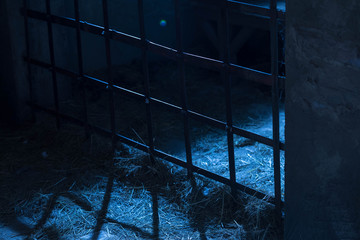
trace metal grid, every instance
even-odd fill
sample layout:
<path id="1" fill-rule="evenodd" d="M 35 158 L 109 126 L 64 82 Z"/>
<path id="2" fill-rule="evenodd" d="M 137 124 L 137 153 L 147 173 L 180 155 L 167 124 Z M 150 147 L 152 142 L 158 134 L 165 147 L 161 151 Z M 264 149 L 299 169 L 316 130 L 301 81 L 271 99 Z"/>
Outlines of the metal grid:
<path id="1" fill-rule="evenodd" d="M 74 0 L 75 19 L 53 15 L 50 6 L 50 0 L 46 0 L 46 12 L 41 12 L 28 9 L 27 0 L 23 0 L 23 7 L 22 12 L 25 23 L 26 45 L 26 53 L 25 60 L 28 64 L 28 75 L 30 90 L 30 104 L 33 109 L 43 111 L 56 116 L 56 126 L 60 127 L 60 119 L 64 119 L 83 126 L 87 134 L 92 131 L 111 137 L 113 145 L 118 141 L 147 152 L 153 161 L 156 156 L 188 169 L 189 176 L 194 172 L 230 186 L 233 191 L 239 190 L 269 202 L 275 205 L 277 219 L 281 219 L 281 212 L 283 204 L 281 197 L 280 168 L 280 151 L 285 149 L 285 144 L 279 139 L 279 88 L 284 85 L 284 77 L 279 77 L 278 62 L 278 21 L 285 18 L 284 12 L 277 11 L 277 0 L 270 0 L 270 8 L 266 8 L 231 0 L 198 0 L 207 4 L 216 4 L 221 10 L 220 31 L 223 37 L 221 45 L 222 59 L 217 60 L 184 52 L 182 34 L 182 17 L 180 11 L 180 0 L 175 0 L 176 40 L 176 49 L 171 48 L 148 41 L 145 30 L 143 0 L 138 0 L 138 12 L 140 23 L 140 38 L 120 32 L 109 28 L 109 22 L 107 0 L 102 0 L 104 26 L 99 26 L 80 20 L 79 0 Z M 269 21 L 271 36 L 271 74 L 236 65 L 229 61 L 229 19 L 228 15 L 229 9 L 237 9 L 243 12 L 255 14 Z M 254 79 L 272 83 L 272 103 L 273 135 L 272 139 L 244 130 L 233 125 L 232 114 L 230 73 L 248 79 Z M 269 146 L 273 148 L 275 197 L 269 196 L 261 192 L 236 182 L 234 148 L 234 134 L 247 138 Z M 226 122 L 220 121 L 190 110 L 188 107 L 184 68 L 186 63 L 209 69 L 215 69 L 221 72 L 224 84 L 226 105 Z M 221 176 L 193 165 L 192 161 L 189 120 L 191 118 L 210 125 L 216 128 L 226 130 L 228 150 L 230 179 Z M 153 138 L 152 105 L 164 106 L 167 110 L 183 114 L 183 118 L 186 156 L 186 162 L 159 150 L 154 147 Z M 142 53 L 142 64 L 144 76 L 143 82 L 144 95 L 113 84 L 110 40 L 119 41 L 141 49 Z M 149 51 L 170 59 L 177 61 L 181 85 L 181 107 L 151 97 L 149 79 L 149 62 L 148 57 Z M 144 101 L 146 108 L 147 132 L 149 141 L 148 145 L 136 141 L 116 133 L 114 94 L 121 94 Z M 89 76 L 84 73 L 81 35 L 81 31 L 101 36 L 103 37 L 106 51 L 107 77 L 107 82 Z M 54 55 L 53 24 L 58 24 L 76 29 L 76 38 L 78 71 L 74 72 L 57 66 Z M 107 89 L 109 98 L 111 122 L 110 130 L 91 125 L 88 120 L 88 106 L 84 86 L 89 80 Z M 57 85 L 57 74 L 65 75 L 78 80 L 82 85 L 81 91 L 83 106 L 83 119 L 78 119 L 60 112 Z M 47 69 L 51 72 L 53 84 L 53 94 L 55 105 L 55 109 L 49 109 L 34 103 L 34 93 L 32 87 L 32 73 L 30 65 L 35 65 Z M 29 28 L 28 21 L 29 17 L 47 22 L 48 40 L 50 59 L 50 64 L 30 57 Z"/>

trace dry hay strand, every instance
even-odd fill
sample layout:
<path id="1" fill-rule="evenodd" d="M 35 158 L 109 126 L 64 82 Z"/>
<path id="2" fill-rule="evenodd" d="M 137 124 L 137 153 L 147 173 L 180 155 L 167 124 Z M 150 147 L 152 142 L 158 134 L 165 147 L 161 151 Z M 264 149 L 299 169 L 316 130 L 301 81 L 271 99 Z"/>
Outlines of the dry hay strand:
<path id="1" fill-rule="evenodd" d="M 157 160 L 155 164 L 150 168 L 146 168 L 149 163 L 147 159 L 143 161 L 135 161 L 138 163 L 129 168 L 129 164 L 124 164 L 129 171 L 127 177 L 127 184 L 148 189 L 148 191 L 155 191 L 168 202 L 164 206 L 171 206 L 175 204 L 175 209 L 186 218 L 190 225 L 190 229 L 205 233 L 210 232 L 214 239 L 239 239 L 251 233 L 256 236 L 274 234 L 275 229 L 275 225 L 272 218 L 273 210 L 272 206 L 254 198 L 240 193 L 238 198 L 234 198 L 227 187 L 222 186 L 198 175 L 189 181 L 186 176 L 186 171 L 177 169 L 179 167 Z M 182 217 L 180 220 L 170 215 L 166 216 L 166 211 L 162 211 L 165 219 L 171 219 L 170 224 L 183 228 L 185 223 Z M 223 228 L 223 231 L 218 230 Z"/>
<path id="2" fill-rule="evenodd" d="M 67 214 L 67 218 L 77 215 L 67 210 L 72 209 L 78 211 L 72 208 L 66 209 L 62 206 L 65 198 L 69 198 L 78 205 L 82 200 L 72 191 L 83 185 L 90 184 L 89 179 L 80 178 L 79 176 L 88 177 L 96 173 L 99 174 L 104 167 L 104 161 L 96 161 L 96 158 L 88 158 L 88 154 L 84 154 L 84 149 L 86 149 L 86 141 L 78 129 L 71 128 L 58 132 L 49 125 L 41 124 L 36 125 L 15 131 L 1 132 L 0 145 L 2 149 L 7 149 L 2 157 L 1 166 L 4 171 L 0 173 L 1 182 L 6 183 L 1 185 L 1 206 L 0 210 L 2 218 L 13 218 L 16 216 L 22 216 L 26 217 L 34 229 L 33 235 L 53 235 L 57 232 L 64 233 L 71 230 L 66 229 L 67 223 L 72 223 L 67 220 L 62 222 L 57 217 L 57 210 Z M 49 202 L 53 201 L 61 207 L 52 209 L 49 221 L 37 230 L 36 226 L 49 209 Z M 104 160 L 110 156 L 108 152 L 101 151 L 97 151 L 97 157 L 101 157 Z M 52 222 L 58 222 L 63 226 L 56 230 L 51 230 Z M 76 222 L 70 225 L 79 226 Z"/>
<path id="3" fill-rule="evenodd" d="M 235 166 L 236 178 L 238 182 L 269 195 L 274 195 L 274 182 L 273 178 L 274 174 L 273 167 L 273 152 L 272 148 L 268 146 L 243 137 L 235 136 L 234 140 Z M 192 149 L 193 153 L 193 164 L 199 167 L 224 177 L 229 178 L 229 167 L 227 147 L 227 136 L 220 130 L 204 127 L 195 131 L 195 136 L 204 136 L 193 139 L 193 145 Z M 281 173 L 282 177 L 281 181 L 282 187 L 282 194 L 284 194 L 284 162 L 285 164 L 284 154 L 281 154 L 280 158 L 281 164 Z"/>

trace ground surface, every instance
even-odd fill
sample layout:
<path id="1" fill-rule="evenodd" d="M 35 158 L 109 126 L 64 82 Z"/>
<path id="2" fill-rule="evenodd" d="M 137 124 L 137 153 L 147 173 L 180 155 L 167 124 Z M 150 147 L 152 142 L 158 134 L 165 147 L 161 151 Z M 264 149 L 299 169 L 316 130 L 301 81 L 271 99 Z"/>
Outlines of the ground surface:
<path id="1" fill-rule="evenodd" d="M 248 196 L 240 194 L 236 199 L 231 196 L 227 188 L 200 177 L 189 180 L 185 171 L 159 160 L 154 164 L 149 164 L 149 160 L 144 154 L 119 144 L 113 167 L 109 142 L 94 135 L 89 138 L 84 138 L 82 129 L 64 125 L 62 130 L 58 132 L 48 125 L 40 124 L 14 130 L 2 129 L 0 133 L 0 170 L 1 193 L 0 202 L 0 239 L 150 239 L 277 239 L 272 216 L 272 206 Z"/>

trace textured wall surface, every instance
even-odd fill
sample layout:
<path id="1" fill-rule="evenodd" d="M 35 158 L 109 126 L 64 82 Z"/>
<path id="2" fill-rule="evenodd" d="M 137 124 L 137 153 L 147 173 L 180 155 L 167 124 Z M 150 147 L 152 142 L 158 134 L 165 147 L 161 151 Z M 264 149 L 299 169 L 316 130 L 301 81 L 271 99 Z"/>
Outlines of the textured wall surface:
<path id="1" fill-rule="evenodd" d="M 28 114 L 28 109 L 25 109 L 23 103 L 27 96 L 25 88 L 20 85 L 27 83 L 21 83 L 17 80 L 25 78 L 25 65 L 21 57 L 25 46 L 23 31 L 22 25 L 23 21 L 19 21 L 20 17 L 19 6 L 18 1 L 1 1 L 0 6 L 1 33 L 0 50 L 0 88 L 1 108 L 1 118 L 8 122 L 12 123 L 16 122 Z"/>
<path id="2" fill-rule="evenodd" d="M 0 46 L 0 71 L 0 83 L 1 89 L 0 93 L 3 105 L 2 109 L 6 109 L 2 115 L 8 122 L 15 123 L 20 123 L 29 118 L 30 114 L 30 110 L 26 103 L 29 99 L 29 86 L 27 76 L 27 66 L 24 60 L 26 53 L 24 19 L 20 12 L 23 0 L 6 0 L 1 2 L 1 24 L 2 34 L 1 32 L 2 43 Z M 47 26 L 45 22 L 41 22 L 36 20 L 29 20 L 29 26 L 31 29 L 29 36 L 30 40 L 30 57 L 50 63 Z M 34 76 L 33 84 L 38 93 L 35 98 L 37 102 L 51 105 L 53 100 L 52 87 L 52 81 L 50 71 L 34 67 L 31 68 Z M 57 46 L 55 49 L 55 55 L 56 63 L 60 66 L 71 66 L 68 55 L 69 51 L 69 41 L 68 30 L 54 27 L 53 31 L 54 41 Z M 57 73 L 60 99 L 65 98 L 69 93 L 70 81 Z M 51 1 L 53 11 L 61 11 L 64 7 L 64 0 Z M 38 9 L 34 7 L 35 4 L 30 2 L 30 8 L 45 11 L 45 4 L 37 4 Z"/>
<path id="3" fill-rule="evenodd" d="M 9 30 L 8 27 L 8 22 L 7 15 L 5 10 L 7 6 L 5 1 L 0 1 L 0 27 L 2 30 L 2 35 L 0 43 L 0 107 L 2 110 L 2 112 L 5 112 L 12 116 L 14 115 L 11 109 L 9 102 L 11 98 L 8 90 L 13 87 L 12 82 L 8 81 L 9 77 L 9 73 L 12 72 L 11 65 L 8 60 L 11 53 L 10 48 L 10 39 L 7 37 L 5 37 Z M 0 114 L 0 121 L 4 121 L 8 122 L 13 121 L 12 117 L 8 117 L 7 114 Z"/>
<path id="4" fill-rule="evenodd" d="M 287 71 L 286 134 L 286 208 L 285 239 L 360 239 L 360 79 L 360 2 L 356 0 L 307 0 L 301 1 L 287 0 Z"/>

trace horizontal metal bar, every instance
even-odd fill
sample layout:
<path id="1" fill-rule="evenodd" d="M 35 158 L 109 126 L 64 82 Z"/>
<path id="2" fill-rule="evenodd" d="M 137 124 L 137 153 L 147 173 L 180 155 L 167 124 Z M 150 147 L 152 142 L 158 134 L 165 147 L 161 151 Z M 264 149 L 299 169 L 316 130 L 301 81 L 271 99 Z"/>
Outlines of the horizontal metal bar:
<path id="1" fill-rule="evenodd" d="M 193 173 L 196 173 L 211 179 L 229 186 L 232 186 L 241 191 L 246 193 L 259 199 L 262 199 L 272 204 L 274 204 L 274 199 L 273 197 L 261 192 L 241 184 L 237 182 L 233 182 L 229 179 L 216 174 L 196 166 L 192 165 L 191 168 Z M 163 152 L 156 149 L 154 151 L 156 156 L 160 158 L 173 163 L 182 167 L 187 168 L 187 163 L 175 157 Z"/>
<path id="2" fill-rule="evenodd" d="M 105 34 L 108 34 L 110 39 L 116 40 L 139 47 L 141 46 L 140 38 L 111 29 L 110 28 L 108 33 L 105 33 L 105 27 L 101 26 L 84 21 L 80 20 L 79 23 L 74 19 L 72 18 L 53 15 L 46 15 L 45 13 L 34 10 L 27 10 L 28 17 L 40 20 L 47 21 L 48 19 L 52 22 L 57 24 L 74 28 L 77 28 L 78 24 L 80 24 L 80 29 L 83 31 L 102 36 Z M 22 14 L 25 14 L 24 9 L 21 10 Z"/>
<path id="3" fill-rule="evenodd" d="M 149 147 L 144 144 L 131 139 L 126 137 L 119 134 L 115 134 L 115 137 L 120 141 L 128 145 L 136 148 L 145 152 L 147 152 Z M 89 124 L 89 130 L 97 133 L 105 137 L 108 137 L 112 135 L 111 131 L 100 127 Z M 85 122 L 77 118 L 67 115 L 68 114 L 59 113 L 60 118 L 61 118 L 72 123 L 77 125 L 82 126 L 86 123 Z M 56 114 L 56 111 L 52 110 L 53 109 L 46 108 L 37 104 L 32 103 L 28 103 L 31 107 L 37 110 L 39 110 L 52 115 Z"/>
<path id="4" fill-rule="evenodd" d="M 248 3 L 243 2 L 235 0 L 227 0 L 226 3 L 228 5 L 229 9 L 236 10 L 243 13 L 260 17 L 270 20 L 270 15 L 271 17 L 270 11 L 270 7 L 266 7 Z M 223 4 L 223 1 L 215 0 L 196 0 L 195 2 L 203 3 L 203 4 L 215 6 L 219 6 Z M 277 16 L 279 20 L 285 20 L 285 12 L 281 11 L 282 10 L 277 10 Z"/>
<path id="5" fill-rule="evenodd" d="M 146 40 L 148 50 L 161 56 L 166 57 L 170 59 L 175 61 L 179 57 L 178 52 L 177 50 L 163 45 L 152 42 L 148 40 Z"/>
<path id="6" fill-rule="evenodd" d="M 229 69 L 232 74 L 244 79 L 253 81 L 265 84 L 269 86 L 271 86 L 272 82 L 272 77 L 270 73 L 268 73 L 253 69 L 242 66 L 237 65 L 232 63 L 229 63 L 230 69 Z"/>
<path id="7" fill-rule="evenodd" d="M 25 61 L 29 63 L 46 69 L 51 70 L 51 64 L 43 62 L 33 58 L 24 58 Z M 77 78 L 78 76 L 78 74 L 74 72 L 66 70 L 67 69 L 60 68 L 55 66 L 54 69 L 55 71 L 59 73 L 70 77 Z"/>
<path id="8" fill-rule="evenodd" d="M 270 17 L 270 13 L 268 8 L 263 7 L 252 4 L 240 2 L 238 1 L 228 0 L 227 2 L 228 8 L 234 10 L 238 10 L 245 13 L 263 16 L 264 17 Z"/>
<path id="9" fill-rule="evenodd" d="M 224 67 L 224 62 L 222 61 L 198 55 L 185 52 L 180 54 L 177 50 L 149 41 L 147 41 L 148 49 L 153 52 L 162 56 L 173 60 L 177 60 L 181 56 L 185 63 L 197 65 L 206 69 L 213 70 L 221 71 Z M 272 83 L 272 77 L 270 73 L 268 73 L 253 69 L 242 66 L 236 64 L 230 63 L 230 73 L 244 79 L 262 83 L 270 86 Z M 282 81 L 286 80 L 282 77 Z"/>
<path id="10" fill-rule="evenodd" d="M 219 129 L 226 130 L 226 123 L 218 120 L 190 110 L 187 112 L 189 116 L 195 120 L 202 122 Z M 237 127 L 233 127 L 234 134 L 247 138 L 251 139 L 258 142 L 273 147 L 273 140 Z M 126 96 L 131 97 L 140 101 L 145 100 L 145 95 L 122 87 L 114 85 L 114 90 L 120 92 Z M 150 102 L 151 102 L 159 106 L 167 108 L 168 110 L 180 113 L 182 112 L 182 108 L 178 106 L 171 104 L 155 98 L 150 98 Z M 86 82 L 91 82 L 92 85 L 96 85 L 106 90 L 108 83 L 99 79 L 87 75 L 83 75 Z M 48 69 L 50 69 L 51 65 L 35 59 L 29 58 L 25 58 L 25 62 L 26 61 L 31 64 Z M 70 77 L 75 78 L 79 77 L 78 74 L 68 70 L 59 67 L 55 67 L 54 70 L 57 72 Z M 280 149 L 285 151 L 285 144 L 282 142 L 280 142 Z"/>
<path id="11" fill-rule="evenodd" d="M 146 97 L 144 95 L 125 88 L 116 85 L 112 86 L 119 91 L 127 96 L 134 97 L 138 99 L 142 100 Z M 106 89 L 109 84 L 105 81 L 84 74 L 82 77 L 88 82 L 91 82 L 92 85 L 95 85 L 104 89 Z M 50 70 L 51 66 L 50 64 L 31 58 L 25 58 L 25 61 L 31 64 L 39 66 Z M 80 76 L 76 73 L 59 67 L 54 66 L 54 70 L 57 72 L 66 76 L 68 76 L 72 78 L 76 78 Z"/>
<path id="12" fill-rule="evenodd" d="M 189 110 L 187 112 L 189 117 L 190 117 L 195 120 L 202 122 L 219 129 L 225 130 L 227 125 L 225 122 L 212 118 L 196 112 Z M 256 134 L 240 128 L 234 126 L 233 128 L 234 134 L 247 138 L 248 138 L 271 147 L 273 146 L 273 142 L 272 139 Z M 166 108 L 169 110 L 181 113 L 182 109 L 181 107 L 172 104 L 153 98 L 149 99 L 154 103 Z M 280 146 L 283 151 L 285 147 L 285 146 L 282 142 Z"/>
<path id="13" fill-rule="evenodd" d="M 262 83 L 267 85 L 271 85 L 272 81 L 271 73 L 268 73 L 253 69 L 241 66 L 229 62 L 229 69 L 230 73 L 241 78 L 248 80 Z M 184 52 L 183 55 L 185 63 L 197 65 L 207 69 L 212 70 L 222 71 L 225 66 L 224 62 L 219 60 L 209 58 L 193 54 Z"/>
<path id="14" fill-rule="evenodd" d="M 217 181 L 226 185 L 232 186 L 239 190 L 257 198 L 264 200 L 274 205 L 275 199 L 273 197 L 261 192 L 241 184 L 237 182 L 235 183 L 231 182 L 230 179 L 223 177 L 196 166 L 191 166 L 193 172 L 204 176 L 213 180 Z M 144 144 L 131 139 L 124 136 L 120 134 L 116 133 L 115 138 L 123 143 L 140 150 L 148 153 L 149 147 Z M 161 151 L 157 149 L 154 149 L 154 155 L 162 159 L 173 163 L 182 167 L 187 168 L 186 162 L 183 161 L 175 157 Z M 89 124 L 89 130 L 97 133 L 103 136 L 108 137 L 112 135 L 111 131 L 100 127 Z M 82 126 L 86 123 L 81 120 L 63 113 L 59 113 L 59 117 L 72 123 L 78 125 Z M 37 104 L 27 103 L 32 107 L 37 110 L 39 110 L 52 115 L 56 114 L 56 111 L 51 109 L 46 108 Z"/>
<path id="15" fill-rule="evenodd" d="M 246 3 L 240 1 L 234 0 L 228 0 L 227 3 L 230 8 L 230 9 L 234 9 L 242 12 L 254 15 L 262 16 L 265 17 L 270 20 L 271 13 L 270 8 L 270 6 L 268 7 L 259 6 L 254 4 Z M 286 21 L 285 20 L 285 12 L 281 11 L 282 10 L 277 10 L 277 16 L 278 20 Z"/>
<path id="16" fill-rule="evenodd" d="M 184 57 L 184 63 L 195 64 L 207 69 L 220 71 L 223 69 L 224 65 L 223 61 L 213 59 L 185 52 L 182 55 L 176 50 L 147 40 L 147 44 L 145 47 L 154 53 L 168 58 L 174 60 L 180 57 Z M 120 41 L 124 43 L 129 44 L 138 48 L 143 48 L 143 46 L 140 38 L 127 34 L 111 29 L 107 33 L 103 27 L 83 21 L 80 21 L 80 26 L 81 30 L 100 36 L 107 34 L 109 39 Z M 259 82 L 269 85 L 271 85 L 272 79 L 271 74 L 230 63 L 230 73 L 248 80 Z M 44 13 L 33 10 L 27 10 L 28 17 L 46 21 L 48 18 L 55 23 L 66 26 L 76 28 L 78 23 L 74 19 L 70 18 L 51 15 L 49 17 Z M 283 77 L 281 81 L 285 81 Z M 285 84 L 280 83 L 281 86 Z"/>

